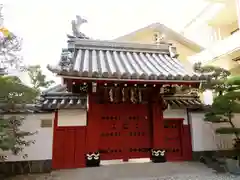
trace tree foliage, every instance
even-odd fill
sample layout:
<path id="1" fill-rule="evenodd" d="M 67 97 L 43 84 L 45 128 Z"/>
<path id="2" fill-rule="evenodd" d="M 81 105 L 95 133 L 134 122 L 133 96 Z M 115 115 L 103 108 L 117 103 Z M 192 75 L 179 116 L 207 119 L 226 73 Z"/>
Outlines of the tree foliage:
<path id="1" fill-rule="evenodd" d="M 196 63 L 194 66 L 194 71 L 197 73 L 205 75 L 208 75 L 212 77 L 207 81 L 202 83 L 200 89 L 201 93 L 202 92 L 206 90 L 211 90 L 215 93 L 217 94 L 221 93 L 220 94 L 226 89 L 228 85 L 226 84 L 225 83 L 229 76 L 230 76 L 230 72 L 226 70 L 223 68 L 209 65 L 207 66 L 202 66 L 202 64 L 200 63 Z"/>
<path id="2" fill-rule="evenodd" d="M 240 140 L 239 136 L 240 132 L 240 128 L 236 127 L 233 122 L 234 115 L 237 113 L 240 113 L 240 76 L 230 77 L 230 72 L 220 67 L 208 66 L 203 67 L 199 63 L 194 66 L 195 67 L 195 71 L 199 73 L 204 74 L 212 75 L 213 78 L 206 82 L 202 83 L 201 90 L 203 91 L 207 89 L 213 90 L 217 97 L 214 98 L 212 106 L 206 114 L 204 120 L 209 122 L 216 123 L 225 123 L 229 124 L 229 127 L 224 126 L 216 129 L 216 133 L 223 134 L 231 134 L 235 135 L 235 142 L 234 146 L 239 148 L 238 144 Z"/>
<path id="3" fill-rule="evenodd" d="M 0 39 L 0 58 L 1 68 L 4 68 L 8 70 L 15 70 L 24 69 L 24 67 L 20 53 L 22 45 L 22 39 L 18 37 L 11 32 L 9 31 L 10 32 L 6 35 L 8 36 L 2 37 Z M 7 29 L 6 31 L 8 31 Z"/>
<path id="4" fill-rule="evenodd" d="M 47 88 L 53 84 L 55 82 L 51 80 L 47 80 L 47 79 L 46 75 L 44 75 L 40 66 L 41 65 L 33 65 L 28 67 L 27 66 L 27 71 L 34 89 L 38 90 L 40 93 L 40 88 Z"/>
<path id="5" fill-rule="evenodd" d="M 0 115 L 0 150 L 7 151 L 12 151 L 16 155 L 23 151 L 24 147 L 30 145 L 35 142 L 31 140 L 26 140 L 26 136 L 31 136 L 37 132 L 30 132 L 22 131 L 21 128 L 25 118 L 24 116 L 16 115 L 11 115 L 11 112 L 18 111 L 28 111 L 27 104 L 35 103 L 36 97 L 39 95 L 41 87 L 48 87 L 53 81 L 46 81 L 46 76 L 42 72 L 39 66 L 30 66 L 27 70 L 31 79 L 32 79 L 33 87 L 28 86 L 23 84 L 23 83 L 18 77 L 14 76 L 5 75 L 0 77 L 0 108 L 2 112 Z M 28 154 L 23 154 L 25 158 Z"/>
<path id="6" fill-rule="evenodd" d="M 28 146 L 35 141 L 30 140 L 26 140 L 26 136 L 32 135 L 36 132 L 26 132 L 21 129 L 21 125 L 23 124 L 24 116 L 17 115 L 11 114 L 19 110 L 21 111 L 26 111 L 26 104 L 34 102 L 37 92 L 36 90 L 25 85 L 22 82 L 18 77 L 10 76 L 6 73 L 10 70 L 22 71 L 24 68 L 20 54 L 21 46 L 21 39 L 19 38 L 7 29 L 3 27 L 0 22 L 1 27 L 0 30 L 0 90 L 0 156 L 0 160 L 5 160 L 5 155 L 4 151 L 10 151 L 16 155 L 22 151 L 25 146 Z M 1 8 L 0 9 L 0 19 L 2 23 L 2 21 Z"/>
<path id="7" fill-rule="evenodd" d="M 24 116 L 10 114 L 16 111 L 26 111 L 26 104 L 33 102 L 37 92 L 34 89 L 24 85 L 18 77 L 6 76 L 0 76 L 0 107 L 1 111 L 0 118 L 0 149 L 3 151 L 12 151 L 16 155 L 22 151 L 25 146 L 28 146 L 35 141 L 30 140 L 26 140 L 25 137 L 32 135 L 36 132 L 27 132 L 21 130 L 21 125 L 23 124 Z M 1 156 L 3 161 L 5 156 Z"/>

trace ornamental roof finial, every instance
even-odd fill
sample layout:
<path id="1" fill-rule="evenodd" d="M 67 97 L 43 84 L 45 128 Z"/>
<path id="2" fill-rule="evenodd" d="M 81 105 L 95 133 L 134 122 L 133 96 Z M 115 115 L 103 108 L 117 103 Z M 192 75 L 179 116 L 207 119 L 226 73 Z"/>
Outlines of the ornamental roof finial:
<path id="1" fill-rule="evenodd" d="M 89 39 L 85 34 L 80 31 L 80 28 L 82 24 L 87 23 L 87 20 L 78 15 L 76 15 L 76 19 L 71 21 L 72 27 L 72 35 L 68 35 L 69 38 L 76 38 L 85 39 Z"/>

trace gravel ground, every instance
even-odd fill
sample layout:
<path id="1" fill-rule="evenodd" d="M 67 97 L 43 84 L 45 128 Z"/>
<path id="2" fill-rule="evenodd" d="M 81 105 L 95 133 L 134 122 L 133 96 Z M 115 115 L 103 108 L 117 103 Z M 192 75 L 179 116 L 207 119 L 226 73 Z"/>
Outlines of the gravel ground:
<path id="1" fill-rule="evenodd" d="M 218 174 L 214 172 L 203 164 L 192 162 L 182 162 L 180 163 L 165 163 L 161 164 L 145 163 L 131 163 L 123 164 L 107 165 L 95 168 L 90 168 L 76 169 L 55 171 L 50 174 L 19 176 L 8 180 L 240 180 L 240 176 L 237 177 L 226 174 Z"/>

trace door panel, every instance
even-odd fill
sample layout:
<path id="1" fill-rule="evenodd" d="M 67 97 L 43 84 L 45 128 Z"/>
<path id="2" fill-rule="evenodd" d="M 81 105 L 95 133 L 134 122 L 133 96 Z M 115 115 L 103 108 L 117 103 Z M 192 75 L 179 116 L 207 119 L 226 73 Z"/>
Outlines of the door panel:
<path id="1" fill-rule="evenodd" d="M 182 157 L 182 150 L 181 135 L 182 121 L 180 120 L 164 120 L 164 132 L 165 136 L 164 139 L 165 147 L 167 152 L 166 155 L 168 160 L 173 160 L 178 159 Z"/>
<path id="2" fill-rule="evenodd" d="M 86 131 L 85 127 L 81 127 L 79 126 L 77 127 L 63 127 L 57 128 L 54 132 L 53 147 L 52 168 L 55 169 L 62 169 L 77 168 L 84 167 L 85 165 L 85 135 Z"/>
<path id="3" fill-rule="evenodd" d="M 85 144 L 86 140 L 86 131 L 85 127 L 78 127 L 77 129 L 76 127 L 75 140 L 75 167 L 77 168 L 81 167 L 85 167 L 85 148 L 86 142 Z"/>
<path id="4" fill-rule="evenodd" d="M 99 105 L 101 109 L 99 119 L 101 125 L 100 138 L 100 147 L 101 159 L 105 160 L 116 159 L 121 159 L 140 158 L 149 157 L 149 151 L 151 147 L 150 122 L 148 116 L 148 112 L 147 105 L 137 104 L 102 104 L 104 105 Z"/>
<path id="5" fill-rule="evenodd" d="M 60 169 L 65 167 L 63 167 L 64 163 L 64 151 L 62 151 L 62 149 L 64 146 L 65 138 L 64 140 L 65 134 L 65 130 L 63 129 L 59 129 L 61 130 L 57 130 L 54 132 L 53 147 L 52 164 L 53 169 Z"/>
<path id="6" fill-rule="evenodd" d="M 122 138 L 123 130 L 122 132 L 123 120 L 121 114 L 121 105 L 117 105 L 113 104 L 114 105 L 101 105 L 101 113 L 99 119 L 101 127 L 100 136 L 100 142 L 99 147 L 101 155 L 101 159 L 105 160 L 118 159 L 122 159 L 123 157 L 123 136 Z"/>
<path id="7" fill-rule="evenodd" d="M 126 138 L 125 145 L 127 152 L 129 158 L 146 158 L 150 156 L 151 141 L 150 124 L 150 120 L 148 117 L 148 110 L 146 105 L 139 104 L 130 105 L 133 106 L 128 108 L 128 109 L 132 109 L 125 116 L 125 123 L 128 128 L 124 130 L 124 135 Z"/>
<path id="8" fill-rule="evenodd" d="M 62 146 L 64 153 L 64 164 L 65 168 L 73 168 L 75 165 L 75 130 L 73 129 L 68 129 L 70 128 L 66 129 L 65 130 L 65 138 L 64 136 L 65 140 L 63 148 Z"/>

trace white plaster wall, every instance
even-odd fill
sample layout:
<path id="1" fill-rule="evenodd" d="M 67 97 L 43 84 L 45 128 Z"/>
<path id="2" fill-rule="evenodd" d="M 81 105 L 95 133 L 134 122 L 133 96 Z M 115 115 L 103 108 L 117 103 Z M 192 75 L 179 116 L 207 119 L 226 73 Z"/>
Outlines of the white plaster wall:
<path id="1" fill-rule="evenodd" d="M 204 151 L 217 150 L 222 149 L 220 150 L 227 149 L 231 149 L 232 147 L 232 140 L 234 136 L 230 135 L 220 135 L 215 133 L 216 128 L 223 127 L 229 127 L 229 123 L 222 124 L 224 123 L 219 124 L 215 124 L 207 122 L 204 121 L 204 113 L 190 113 L 191 120 L 191 124 L 192 140 L 193 151 Z M 233 120 L 233 123 L 237 126 L 235 127 L 240 127 L 240 114 L 236 114 Z"/>
<path id="2" fill-rule="evenodd" d="M 35 144 L 31 144 L 29 147 L 25 147 L 23 152 L 20 155 L 16 156 L 12 155 L 11 152 L 0 152 L 0 154 L 3 154 L 8 156 L 8 160 L 6 161 L 12 161 L 33 160 L 42 160 L 51 159 L 52 157 L 52 147 L 53 131 L 53 127 L 41 128 L 41 119 L 52 119 L 53 121 L 53 114 L 49 113 L 47 114 L 31 114 L 27 115 L 21 128 L 24 131 L 33 132 L 38 131 L 38 133 L 32 136 L 26 137 L 26 139 L 32 140 L 36 140 Z M 28 157 L 24 159 L 23 156 L 24 154 L 28 154 Z"/>
<path id="3" fill-rule="evenodd" d="M 58 126 L 86 126 L 87 124 L 87 111 L 83 109 L 69 110 L 69 109 L 67 110 L 60 110 L 58 113 Z"/>
<path id="4" fill-rule="evenodd" d="M 232 135 L 216 135 L 214 130 L 218 127 L 225 126 L 222 124 L 213 124 L 203 121 L 204 113 L 190 113 L 191 128 L 192 136 L 192 141 L 193 151 L 202 151 L 222 149 L 228 149 L 232 147 Z M 29 131 L 38 131 L 37 134 L 26 138 L 28 138 L 32 140 L 36 140 L 36 143 L 31 145 L 30 147 L 25 147 L 23 154 L 27 153 L 29 157 L 24 160 L 36 160 L 52 159 L 52 149 L 53 131 L 53 127 L 47 127 L 41 128 L 41 119 L 53 119 L 54 115 L 52 114 L 29 114 L 26 118 L 22 127 L 22 130 Z M 67 111 L 61 111 L 59 114 L 59 125 L 69 126 L 72 125 L 86 125 L 86 112 L 79 110 L 69 110 Z M 184 124 L 187 124 L 187 115 L 186 110 L 179 110 L 168 110 L 164 111 L 164 118 L 184 118 Z M 23 160 L 22 155 L 15 156 L 8 152 L 4 152 L 4 154 L 9 156 L 8 161 L 19 161 Z M 236 126 L 240 128 L 240 114 L 236 114 L 233 121 Z M 228 124 L 225 125 L 228 126 Z"/>
<path id="5" fill-rule="evenodd" d="M 182 109 L 168 109 L 163 112 L 163 117 L 166 118 L 184 118 L 183 124 L 187 125 L 188 123 L 187 117 L 187 113 L 186 110 Z"/>

